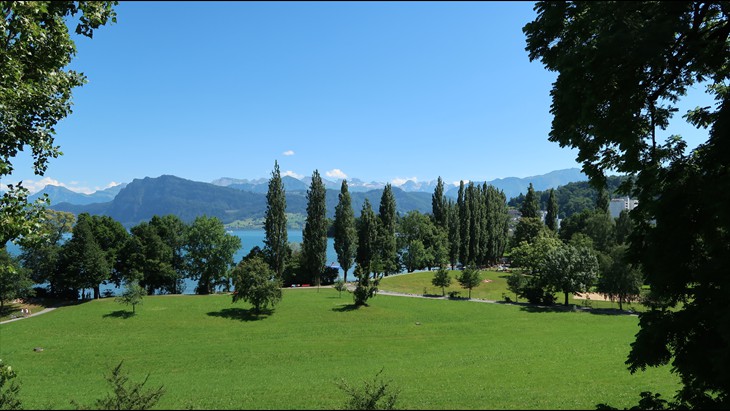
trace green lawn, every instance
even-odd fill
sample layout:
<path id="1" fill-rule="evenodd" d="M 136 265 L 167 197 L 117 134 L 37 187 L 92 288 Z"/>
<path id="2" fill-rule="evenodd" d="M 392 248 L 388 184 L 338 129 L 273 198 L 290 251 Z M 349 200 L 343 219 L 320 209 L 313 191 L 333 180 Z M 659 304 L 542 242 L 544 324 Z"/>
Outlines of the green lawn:
<path id="1" fill-rule="evenodd" d="M 121 360 L 135 382 L 150 373 L 149 386 L 165 385 L 166 393 L 156 407 L 163 409 L 340 409 L 346 397 L 335 383 L 340 378 L 357 385 L 383 369 L 383 376 L 401 390 L 397 407 L 409 409 L 591 409 L 603 401 L 620 408 L 637 403 L 640 391 L 660 391 L 666 399 L 678 388 L 678 379 L 665 367 L 631 375 L 623 364 L 638 327 L 635 316 L 540 310 L 511 305 L 377 295 L 366 308 L 351 309 L 352 295 L 328 289 L 283 289 L 283 299 L 272 315 L 257 319 L 250 314 L 247 303 L 231 304 L 230 296 L 148 296 L 132 318 L 124 314 L 128 309 L 109 298 L 62 308 L 40 316 L 0 325 L 0 357 L 15 370 L 22 385 L 20 394 L 26 408 L 71 408 L 70 399 L 89 406 L 109 390 L 104 375 Z"/>
<path id="2" fill-rule="evenodd" d="M 436 270 L 396 275 L 383 278 L 379 286 L 381 290 L 423 295 L 423 294 L 442 295 L 442 289 L 432 285 L 431 281 Z M 514 302 L 516 298 L 515 294 L 508 290 L 506 281 L 510 273 L 487 270 L 481 270 L 480 275 L 483 280 L 490 280 L 490 282 L 483 282 L 477 287 L 472 289 L 471 295 L 472 299 L 482 299 L 496 301 L 504 301 L 503 295 L 507 296 Z M 591 300 L 587 304 L 586 300 L 576 299 L 570 294 L 568 303 L 583 306 L 589 304 L 591 308 L 612 309 L 618 310 L 618 302 Z M 469 291 L 461 287 L 455 277 L 462 272 L 457 270 L 449 271 L 452 285 L 444 290 L 448 296 L 449 291 L 458 291 L 460 297 L 467 297 Z M 623 310 L 633 309 L 638 312 L 644 311 L 645 307 L 638 303 L 628 304 L 624 303 Z M 564 304 L 564 293 L 556 293 L 556 304 Z M 527 302 L 522 299 L 518 302 Z"/>

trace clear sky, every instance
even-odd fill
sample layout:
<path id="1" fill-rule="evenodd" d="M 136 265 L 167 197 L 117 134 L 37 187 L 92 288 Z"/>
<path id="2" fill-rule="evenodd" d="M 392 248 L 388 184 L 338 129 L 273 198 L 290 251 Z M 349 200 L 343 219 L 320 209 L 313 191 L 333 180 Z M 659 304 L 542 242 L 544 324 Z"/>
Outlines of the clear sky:
<path id="1" fill-rule="evenodd" d="M 78 52 L 71 67 L 88 75 L 88 84 L 74 90 L 73 113 L 57 127 L 56 141 L 65 155 L 51 161 L 44 178 L 33 174 L 27 155 L 16 160 L 16 174 L 2 183 L 23 180 L 26 187 L 36 190 L 51 182 L 85 193 L 135 179 L 170 174 L 197 181 L 209 182 L 220 177 L 268 178 L 277 159 L 283 174 L 309 177 L 316 168 L 324 178 L 359 178 L 366 181 L 397 182 L 407 179 L 426 181 L 441 177 L 447 182 L 529 176 L 580 166 L 575 160 L 576 152 L 547 141 L 551 121 L 549 89 L 556 76 L 528 58 L 522 26 L 536 18 L 531 2 L 121 2 L 117 8 L 117 23 L 99 29 L 91 40 L 75 35 Z"/>

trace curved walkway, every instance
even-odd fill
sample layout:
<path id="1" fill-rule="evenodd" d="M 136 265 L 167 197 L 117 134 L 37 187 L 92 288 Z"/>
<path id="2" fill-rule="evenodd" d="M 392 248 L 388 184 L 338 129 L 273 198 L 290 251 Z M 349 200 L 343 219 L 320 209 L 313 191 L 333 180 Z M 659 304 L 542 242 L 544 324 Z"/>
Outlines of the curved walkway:
<path id="1" fill-rule="evenodd" d="M 46 313 L 56 309 L 58 307 L 49 307 L 44 309 L 26 316 L 22 316 L 3 321 L 0 322 L 0 324 L 4 324 L 7 323 L 21 320 Z"/>

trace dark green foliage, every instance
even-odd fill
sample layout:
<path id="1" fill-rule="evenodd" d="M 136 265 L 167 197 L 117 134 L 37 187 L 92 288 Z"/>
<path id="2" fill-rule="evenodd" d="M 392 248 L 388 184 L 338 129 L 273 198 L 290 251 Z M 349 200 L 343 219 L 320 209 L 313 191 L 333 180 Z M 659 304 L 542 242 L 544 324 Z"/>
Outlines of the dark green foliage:
<path id="1" fill-rule="evenodd" d="M 460 183 L 457 200 L 459 228 L 459 261 L 465 265 L 469 259 L 469 245 L 471 241 L 470 236 L 471 231 L 470 228 L 471 221 L 469 218 L 470 212 L 466 198 L 466 193 L 464 181 L 460 181 Z"/>
<path id="2" fill-rule="evenodd" d="M 399 271 L 397 250 L 396 233 L 396 202 L 390 182 L 384 188 L 380 203 L 378 217 L 378 238 L 377 242 L 378 248 L 378 254 L 381 270 L 385 275 L 397 273 Z"/>
<path id="3" fill-rule="evenodd" d="M 258 314 L 269 306 L 274 306 L 282 299 L 281 282 L 270 267 L 261 256 L 257 255 L 249 259 L 242 260 L 234 269 L 232 274 L 234 283 L 235 291 L 232 298 L 234 303 L 240 300 L 246 301 L 253 305 L 254 312 Z"/>
<path id="4" fill-rule="evenodd" d="M 442 267 L 435 273 L 431 283 L 436 287 L 442 287 L 442 295 L 445 295 L 445 288 L 451 286 L 451 278 L 447 269 Z"/>
<path id="5" fill-rule="evenodd" d="M 442 179 L 439 175 L 432 197 L 432 216 L 437 226 L 446 229 L 448 223 L 447 208 L 447 201 L 444 192 L 444 184 Z"/>
<path id="6" fill-rule="evenodd" d="M 457 280 L 462 287 L 469 290 L 468 298 L 471 298 L 471 290 L 481 284 L 481 279 L 479 270 L 473 266 L 467 266 L 461 273 L 460 275 L 457 275 Z"/>
<path id="7" fill-rule="evenodd" d="M 564 296 L 564 305 L 568 306 L 568 298 L 570 293 L 587 292 L 594 283 L 597 277 L 598 271 L 598 261 L 596 257 L 590 249 L 573 247 L 572 245 L 563 245 L 549 251 L 545 256 L 539 271 L 544 283 L 549 291 L 563 292 Z"/>
<path id="8" fill-rule="evenodd" d="M 534 190 L 532 183 L 530 183 L 524 200 L 520 208 L 521 217 L 526 218 L 540 218 L 540 207 L 538 198 Z"/>
<path id="9" fill-rule="evenodd" d="M 357 279 L 356 287 L 353 293 L 353 297 L 355 306 L 360 306 L 367 305 L 367 300 L 375 296 L 378 290 L 379 281 L 382 277 L 375 273 L 372 278 L 369 273 L 358 264 L 357 264 L 353 273 Z"/>
<path id="10" fill-rule="evenodd" d="M 408 272 L 412 272 L 416 270 L 445 265 L 448 257 L 448 239 L 445 232 L 434 223 L 433 219 L 414 210 L 409 212 L 398 221 L 397 232 L 398 232 L 397 245 L 400 255 L 401 262 Z"/>
<path id="11" fill-rule="evenodd" d="M 535 241 L 535 239 L 541 235 L 549 235 L 547 231 L 548 229 L 539 218 L 521 217 L 518 222 L 515 228 L 514 234 L 512 238 L 512 244 L 517 245 L 524 241 L 530 243 Z"/>
<path id="12" fill-rule="evenodd" d="M 632 265 L 641 266 L 651 291 L 649 299 L 653 309 L 640 315 L 640 328 L 626 363 L 631 371 L 670 363 L 683 382 L 676 396 L 677 406 L 693 408 L 730 408 L 730 336 L 727 325 L 730 312 L 727 296 L 730 285 L 726 271 L 730 263 L 730 182 L 728 178 L 730 119 L 730 104 L 727 94 L 730 24 L 726 2 L 540 2 L 536 4 L 537 18 L 524 27 L 531 60 L 540 59 L 549 70 L 559 73 L 551 91 L 553 120 L 549 140 L 578 150 L 578 160 L 596 188 L 604 187 L 606 170 L 634 175 L 633 186 L 623 190 L 640 201 L 630 215 L 634 223 L 628 252 Z M 690 152 L 681 136 L 663 134 L 688 88 L 707 82 L 706 91 L 720 103 L 716 106 L 698 107 L 683 116 L 691 125 L 710 129 L 709 139 Z"/>
<path id="13" fill-rule="evenodd" d="M 609 267 L 605 270 L 603 270 L 597 284 L 597 291 L 610 299 L 611 301 L 618 300 L 619 304 L 619 309 L 623 309 L 623 302 L 639 301 L 640 293 L 643 282 L 643 277 L 641 271 L 627 263 L 625 256 L 627 247 L 625 246 L 616 246 L 611 252 L 611 261 Z"/>
<path id="14" fill-rule="evenodd" d="M 334 246 L 340 266 L 344 272 L 344 282 L 347 282 L 347 273 L 353 264 L 357 248 L 357 231 L 355 225 L 354 211 L 352 207 L 351 197 L 348 189 L 347 180 L 342 180 L 338 204 L 335 209 L 334 232 Z"/>
<path id="15" fill-rule="evenodd" d="M 0 313 L 4 306 L 4 302 L 19 298 L 24 298 L 34 294 L 33 285 L 34 283 L 30 277 L 29 270 L 21 266 L 19 258 L 11 256 L 4 246 L 0 250 Z"/>
<path id="16" fill-rule="evenodd" d="M 17 375 L 11 366 L 6 366 L 1 358 L 0 361 L 0 410 L 23 410 L 22 403 L 18 396 L 20 389 L 20 385 L 14 380 L 17 376 Z"/>
<path id="17" fill-rule="evenodd" d="M 556 232 L 558 231 L 558 206 L 554 191 L 552 188 L 549 192 L 549 196 L 545 218 L 545 224 L 551 231 Z"/>
<path id="18" fill-rule="evenodd" d="M 507 279 L 507 283 L 508 289 L 514 293 L 516 297 L 514 302 L 518 302 L 520 297 L 527 286 L 528 282 L 527 276 L 519 270 L 516 270 L 511 272 Z"/>
<path id="19" fill-rule="evenodd" d="M 333 288 L 338 291 L 340 298 L 342 291 L 347 291 L 347 286 L 346 282 L 342 279 L 338 279 L 333 283 Z"/>
<path id="20" fill-rule="evenodd" d="M 74 227 L 72 237 L 63 246 L 62 252 L 63 256 L 62 269 L 64 273 L 64 281 L 71 289 L 76 290 L 88 288 L 94 288 L 94 297 L 99 298 L 99 286 L 102 282 L 110 280 L 111 266 L 94 233 L 92 217 L 87 214 L 80 214 Z"/>
<path id="21" fill-rule="evenodd" d="M 125 305 L 131 305 L 133 308 L 133 312 L 134 314 L 137 305 L 142 303 L 143 297 L 148 294 L 145 290 L 138 282 L 134 281 L 126 284 L 126 288 L 122 295 L 116 298 L 115 297 L 115 301 Z"/>
<path id="22" fill-rule="evenodd" d="M 619 215 L 615 220 L 615 242 L 619 245 L 627 243 L 630 236 L 633 230 L 633 224 L 629 216 L 629 210 L 622 210 Z"/>
<path id="23" fill-rule="evenodd" d="M 313 173 L 310 188 L 307 192 L 307 215 L 302 238 L 302 268 L 311 282 L 319 286 L 321 282 L 321 277 L 326 261 L 327 235 L 327 224 L 325 200 L 326 192 L 321 177 L 316 169 Z"/>
<path id="24" fill-rule="evenodd" d="M 448 259 L 452 269 L 455 269 L 456 265 L 459 260 L 460 240 L 460 225 L 458 205 L 450 199 L 447 204 L 447 209 L 448 231 L 447 235 L 449 248 L 448 251 Z"/>
<path id="25" fill-rule="evenodd" d="M 20 151 L 30 153 L 34 174 L 41 176 L 45 173 L 49 160 L 62 154 L 59 146 L 55 145 L 54 137 L 56 124 L 70 114 L 72 90 L 86 83 L 86 78 L 82 73 L 66 69 L 76 54 L 75 44 L 70 35 L 69 28 L 75 26 L 76 33 L 91 38 L 95 30 L 111 21 L 116 22 L 116 15 L 113 9 L 114 2 L 67 2 L 5 2 L 1 3 L 3 19 L 3 40 L 0 44 L 0 64 L 3 74 L 0 78 L 0 156 L 0 179 L 12 175 L 14 167 L 12 162 Z M 28 204 L 28 190 L 20 184 L 8 184 L 8 190 L 0 196 L 0 244 L 5 245 L 8 241 L 35 235 L 36 225 L 43 217 L 42 202 Z"/>
<path id="26" fill-rule="evenodd" d="M 357 223 L 358 242 L 355 261 L 359 265 L 361 270 L 367 275 L 372 271 L 373 259 L 376 259 L 378 228 L 378 221 L 367 199 L 363 205 L 360 217 Z"/>
<path id="27" fill-rule="evenodd" d="M 393 410 L 399 394 L 400 390 L 391 388 L 392 382 L 383 380 L 380 376 L 384 370 L 382 368 L 374 377 L 372 381 L 365 381 L 361 388 L 352 386 L 342 379 L 337 383 L 338 388 L 345 392 L 348 397 L 343 407 L 346 410 Z"/>
<path id="28" fill-rule="evenodd" d="M 122 372 L 123 360 L 112 370 L 110 375 L 106 378 L 112 388 L 112 392 L 105 397 L 100 399 L 95 402 L 95 409 L 104 410 L 146 410 L 154 407 L 165 392 L 163 385 L 155 389 L 145 390 L 144 386 L 147 382 L 149 378 L 149 373 L 142 382 L 138 383 L 129 382 L 129 376 Z M 89 409 L 72 400 L 71 403 L 77 409 Z"/>
<path id="29" fill-rule="evenodd" d="M 188 277 L 199 281 L 195 290 L 197 294 L 209 294 L 213 292 L 216 286 L 223 285 L 226 289 L 230 288 L 230 280 L 229 271 L 234 264 L 233 255 L 241 246 L 241 241 L 239 237 L 227 233 L 222 223 L 216 218 L 203 216 L 195 219 L 188 231 L 185 257 L 188 269 Z"/>
<path id="30" fill-rule="evenodd" d="M 267 261 L 279 278 L 281 279 L 284 269 L 284 265 L 288 244 L 288 240 L 286 228 L 286 210 L 287 202 L 281 177 L 278 162 L 275 161 L 274 169 L 270 178 L 266 198 L 266 207 L 264 228 L 265 228 L 264 250 L 268 257 Z"/>

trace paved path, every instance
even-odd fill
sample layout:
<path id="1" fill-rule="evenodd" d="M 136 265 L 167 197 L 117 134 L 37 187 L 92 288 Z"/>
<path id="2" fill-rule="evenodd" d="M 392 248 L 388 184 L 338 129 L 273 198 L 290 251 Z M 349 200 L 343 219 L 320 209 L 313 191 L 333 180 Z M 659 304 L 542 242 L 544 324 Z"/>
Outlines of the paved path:
<path id="1" fill-rule="evenodd" d="M 58 307 L 49 307 L 37 312 L 30 314 L 32 315 L 26 316 L 22 316 L 15 318 L 14 318 L 0 322 L 0 324 L 3 324 L 15 321 L 23 320 L 23 319 L 32 317 L 38 315 L 45 314 L 43 313 L 49 312 L 56 309 Z"/>

